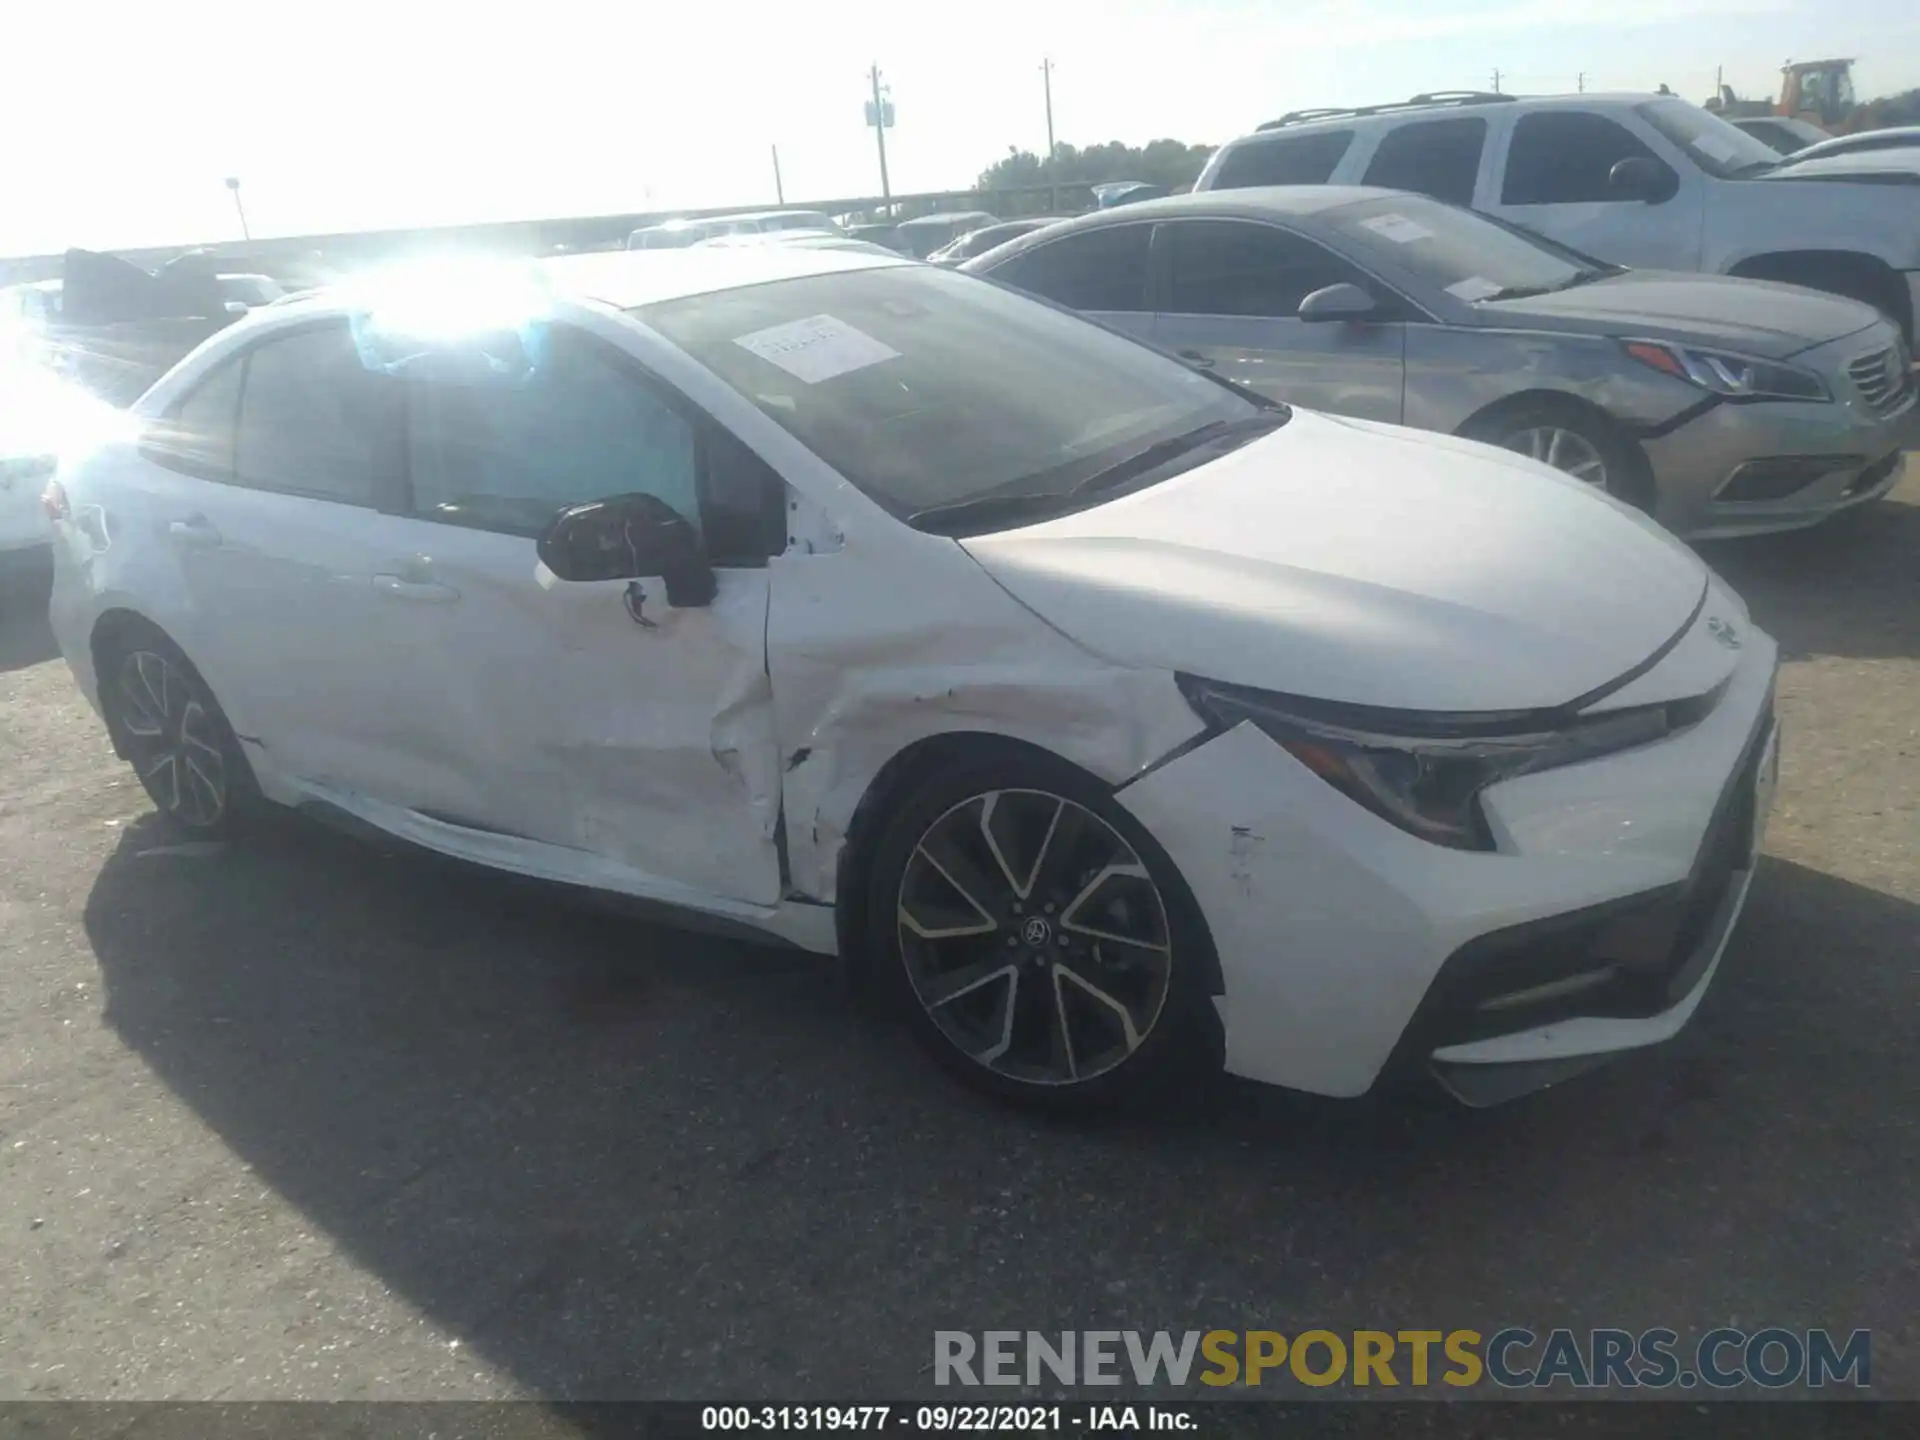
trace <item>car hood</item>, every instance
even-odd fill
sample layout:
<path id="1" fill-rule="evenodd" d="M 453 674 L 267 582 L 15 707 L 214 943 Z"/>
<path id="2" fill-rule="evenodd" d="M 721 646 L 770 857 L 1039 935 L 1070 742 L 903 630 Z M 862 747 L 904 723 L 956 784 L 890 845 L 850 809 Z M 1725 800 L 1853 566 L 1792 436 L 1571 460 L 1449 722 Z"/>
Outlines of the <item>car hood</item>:
<path id="1" fill-rule="evenodd" d="M 1920 141 L 1913 145 L 1847 152 L 1796 159 L 1790 155 L 1779 166 L 1757 178 L 1766 181 L 1805 179 L 1833 180 L 1860 179 L 1884 182 L 1889 179 L 1920 182 Z"/>
<path id="2" fill-rule="evenodd" d="M 1706 591 L 1707 569 L 1685 547 L 1641 514 L 1530 460 L 1464 440 L 1297 410 L 1283 429 L 1214 462 L 1093 508 L 1027 527 L 960 541 L 992 577 L 1042 619 L 1093 652 L 1123 665 L 1174 670 L 1293 695 L 1372 706 L 1437 712 L 1554 708 L 1606 686 L 1646 662 L 1688 624 Z"/>
<path id="3" fill-rule="evenodd" d="M 1572 332 L 1653 338 L 1728 349 L 1767 359 L 1783 359 L 1875 324 L 1879 313 L 1866 304 L 1789 285 L 1699 274 L 1634 271 L 1541 296 L 1482 303 L 1474 308 L 1483 322 Z"/>

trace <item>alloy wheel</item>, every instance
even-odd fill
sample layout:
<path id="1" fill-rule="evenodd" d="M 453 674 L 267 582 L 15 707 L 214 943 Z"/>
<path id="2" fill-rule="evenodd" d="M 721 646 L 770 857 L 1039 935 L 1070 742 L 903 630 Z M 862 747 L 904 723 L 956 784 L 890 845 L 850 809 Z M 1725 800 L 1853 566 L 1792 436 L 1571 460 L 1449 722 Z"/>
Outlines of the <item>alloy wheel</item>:
<path id="1" fill-rule="evenodd" d="M 1150 1036 L 1166 1005 L 1173 961 L 1167 906 L 1141 857 L 1111 825 L 1083 806 L 1044 791 L 1011 789 L 983 793 L 951 807 L 927 827 L 901 875 L 896 926 L 908 980 L 920 1005 L 949 1043 L 992 1072 L 1030 1085 L 1069 1086 L 1088 1081 L 1124 1063 Z"/>
<path id="2" fill-rule="evenodd" d="M 1605 460 L 1594 443 L 1575 431 L 1556 426 L 1549 425 L 1525 428 L 1509 434 L 1501 442 L 1504 447 L 1556 468 L 1603 491 L 1607 490 L 1609 479 Z"/>
<path id="3" fill-rule="evenodd" d="M 175 660 L 154 651 L 136 650 L 126 656 L 118 669 L 119 722 L 132 763 L 155 804 L 170 818 L 196 830 L 215 826 L 225 813 L 228 797 L 227 768 L 215 716 L 198 683 Z"/>

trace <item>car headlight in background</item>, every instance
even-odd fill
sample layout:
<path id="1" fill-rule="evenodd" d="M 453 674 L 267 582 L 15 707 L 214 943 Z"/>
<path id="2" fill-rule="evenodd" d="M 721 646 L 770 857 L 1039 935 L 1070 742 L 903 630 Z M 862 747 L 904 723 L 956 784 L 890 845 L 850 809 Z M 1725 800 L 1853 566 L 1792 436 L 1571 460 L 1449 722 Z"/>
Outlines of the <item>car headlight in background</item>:
<path id="1" fill-rule="evenodd" d="M 1780 399 L 1826 401 L 1831 397 L 1822 379 L 1810 371 L 1789 365 L 1735 354 L 1648 340 L 1623 341 L 1626 353 L 1639 362 L 1722 396 L 1737 399 Z"/>
<path id="2" fill-rule="evenodd" d="M 1398 828 L 1438 845 L 1485 852 L 1496 848 L 1477 798 L 1491 784 L 1651 743 L 1703 717 L 1721 692 L 1674 704 L 1641 707 L 1544 728 L 1538 715 L 1438 715 L 1378 710 L 1307 701 L 1183 675 L 1177 677 L 1182 693 L 1202 719 L 1224 731 L 1251 721 L 1328 784 Z"/>

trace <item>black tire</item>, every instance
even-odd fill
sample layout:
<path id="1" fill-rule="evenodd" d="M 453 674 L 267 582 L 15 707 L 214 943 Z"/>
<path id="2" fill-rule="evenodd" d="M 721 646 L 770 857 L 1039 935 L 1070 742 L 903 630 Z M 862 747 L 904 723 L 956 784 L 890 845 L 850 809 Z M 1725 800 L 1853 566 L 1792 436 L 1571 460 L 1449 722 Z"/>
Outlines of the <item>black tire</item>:
<path id="1" fill-rule="evenodd" d="M 1461 435 L 1542 460 L 1604 490 L 1615 498 L 1648 512 L 1654 508 L 1655 489 L 1648 464 L 1639 450 L 1608 418 L 1582 404 L 1537 396 L 1495 408 L 1468 423 Z M 1604 469 L 1601 481 L 1548 459 L 1543 446 L 1530 440 L 1558 431 L 1586 447 Z"/>
<path id="2" fill-rule="evenodd" d="M 257 782 L 228 720 L 203 678 L 178 646 L 155 626 L 128 623 L 107 636 L 96 647 L 96 676 L 102 709 L 117 750 L 128 759 L 165 824 L 186 839 L 211 840 L 233 839 L 257 814 L 261 802 Z"/>
<path id="3" fill-rule="evenodd" d="M 902 797 L 878 834 L 868 878 L 864 932 L 877 991 L 935 1060 L 965 1083 L 999 1098 L 1052 1110 L 1083 1110 L 1202 1082 L 1220 1068 L 1220 1043 L 1210 995 L 1218 969 L 1203 921 L 1176 869 L 1159 845 L 1099 784 L 1062 761 L 1011 749 L 962 761 L 925 777 Z M 962 927 L 993 923 L 992 931 L 927 938 L 937 912 L 960 914 Z M 970 911 L 936 854 L 984 895 Z M 1023 901 L 1010 877 L 1023 870 L 1029 889 Z M 1041 1075 L 1065 1053 L 1065 1076 Z M 990 1041 L 979 1052 L 965 1043 L 969 1031 Z M 957 993 L 937 999 L 938 981 Z M 988 847 L 989 825 L 1003 855 Z M 1105 877 L 1088 883 L 1088 867 Z"/>

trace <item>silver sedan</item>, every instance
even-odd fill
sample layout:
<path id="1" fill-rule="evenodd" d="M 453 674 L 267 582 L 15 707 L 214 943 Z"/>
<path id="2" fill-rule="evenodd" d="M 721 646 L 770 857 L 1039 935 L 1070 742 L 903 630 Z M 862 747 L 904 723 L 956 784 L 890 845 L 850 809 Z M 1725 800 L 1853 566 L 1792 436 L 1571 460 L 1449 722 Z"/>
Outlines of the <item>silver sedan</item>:
<path id="1" fill-rule="evenodd" d="M 1920 443 L 1920 411 L 1908 351 L 1896 327 L 1867 305 L 1795 287 L 1703 275 L 1621 270 L 1474 212 L 1410 193 L 1353 187 L 1285 187 L 1185 195 L 1078 218 L 1002 245 L 960 267 L 1084 312 L 1251 389 L 1314 409 L 1474 438 L 1535 456 L 1645 509 L 1682 536 L 1709 538 L 1797 528 L 1884 494 L 1899 480 L 1902 447 Z"/>

